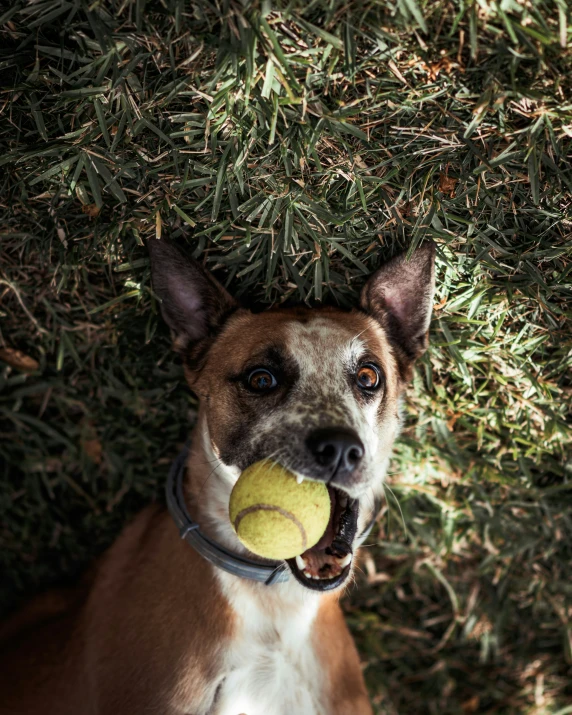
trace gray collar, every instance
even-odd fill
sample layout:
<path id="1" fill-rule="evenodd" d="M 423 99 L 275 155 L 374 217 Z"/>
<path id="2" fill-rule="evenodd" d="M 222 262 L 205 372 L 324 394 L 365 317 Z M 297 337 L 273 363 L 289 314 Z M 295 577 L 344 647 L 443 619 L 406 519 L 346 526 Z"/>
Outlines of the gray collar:
<path id="1" fill-rule="evenodd" d="M 201 532 L 198 523 L 194 522 L 190 516 L 185 503 L 183 485 L 186 462 L 190 450 L 187 443 L 174 461 L 169 472 L 166 488 L 166 499 L 168 509 L 177 527 L 182 538 L 186 541 L 204 558 L 216 566 L 236 576 L 255 581 L 262 582 L 268 585 L 287 581 L 290 576 L 290 571 L 285 561 L 270 561 L 258 562 L 230 551 Z M 379 507 L 376 502 L 375 514 L 372 519 L 358 540 L 357 546 L 361 545 L 373 528 Z"/>

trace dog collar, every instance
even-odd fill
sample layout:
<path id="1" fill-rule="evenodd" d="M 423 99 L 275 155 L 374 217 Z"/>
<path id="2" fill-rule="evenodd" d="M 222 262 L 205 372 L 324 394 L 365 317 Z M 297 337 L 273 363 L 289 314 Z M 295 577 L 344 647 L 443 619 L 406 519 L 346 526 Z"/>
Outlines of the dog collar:
<path id="1" fill-rule="evenodd" d="M 267 585 L 288 581 L 290 572 L 285 561 L 273 561 L 269 560 L 261 563 L 235 553 L 228 550 L 223 546 L 202 533 L 197 522 L 193 521 L 187 509 L 184 497 L 183 485 L 186 462 L 189 452 L 189 447 L 187 443 L 172 464 L 169 472 L 166 488 L 166 500 L 168 509 L 179 531 L 181 538 L 185 540 L 204 558 L 217 567 L 236 576 L 250 580 L 261 582 Z M 376 501 L 373 518 L 358 539 L 357 547 L 361 546 L 373 528 L 379 509 L 379 505 Z"/>

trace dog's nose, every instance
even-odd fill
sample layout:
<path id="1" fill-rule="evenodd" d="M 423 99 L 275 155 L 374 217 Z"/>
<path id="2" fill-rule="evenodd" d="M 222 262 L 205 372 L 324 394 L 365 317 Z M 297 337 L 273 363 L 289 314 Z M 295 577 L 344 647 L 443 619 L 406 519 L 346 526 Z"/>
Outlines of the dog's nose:
<path id="1" fill-rule="evenodd" d="M 364 455 L 364 447 L 357 433 L 349 428 L 332 427 L 317 429 L 311 432 L 307 439 L 307 446 L 320 466 L 329 468 L 331 475 L 342 473 L 351 474 L 359 464 Z"/>

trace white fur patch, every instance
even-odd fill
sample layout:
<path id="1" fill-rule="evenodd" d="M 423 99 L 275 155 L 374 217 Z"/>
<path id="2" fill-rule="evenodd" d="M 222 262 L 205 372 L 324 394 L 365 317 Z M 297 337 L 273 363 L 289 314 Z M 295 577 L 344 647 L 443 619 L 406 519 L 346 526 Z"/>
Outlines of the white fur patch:
<path id="1" fill-rule="evenodd" d="M 326 681 L 316 656 L 311 639 L 312 626 L 318 609 L 320 595 L 301 589 L 297 583 L 289 582 L 268 587 L 262 584 L 248 583 L 221 571 L 216 572 L 223 591 L 238 619 L 238 633 L 231 645 L 225 659 L 226 676 L 212 711 L 212 715 L 304 715 L 326 715 L 328 698 Z"/>
<path id="2" fill-rule="evenodd" d="M 347 375 L 358 363 L 366 351 L 366 347 L 359 334 L 350 336 L 346 327 L 336 325 L 336 321 L 318 316 L 307 324 L 293 323 L 289 326 L 289 350 L 296 358 L 300 371 L 300 384 L 298 388 L 303 394 L 306 389 L 313 389 L 317 385 L 323 385 L 324 402 L 332 404 L 332 423 L 354 427 L 365 446 L 365 452 L 362 471 L 369 477 L 363 480 L 368 486 L 365 494 L 351 493 L 352 497 L 373 496 L 379 496 L 394 441 L 399 431 L 399 420 L 397 416 L 387 415 L 383 424 L 379 424 L 377 400 L 367 404 L 360 404 L 348 386 Z M 281 420 L 293 421 L 291 415 L 281 415 Z M 313 406 L 306 405 L 311 411 Z"/>

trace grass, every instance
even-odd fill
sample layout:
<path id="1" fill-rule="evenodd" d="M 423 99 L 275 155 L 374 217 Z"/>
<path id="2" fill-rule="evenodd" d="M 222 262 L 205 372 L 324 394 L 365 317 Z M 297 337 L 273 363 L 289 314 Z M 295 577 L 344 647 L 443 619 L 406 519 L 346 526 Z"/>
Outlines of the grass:
<path id="1" fill-rule="evenodd" d="M 572 90 L 571 11 L 565 0 L 436 0 L 272 2 L 133 0 L 85 3 L 81 0 L 16 1 L 0 18 L 1 111 L 0 442 L 0 600 L 5 611 L 42 586 L 73 577 L 113 540 L 125 521 L 149 499 L 160 498 L 168 466 L 188 432 L 196 405 L 184 382 L 149 287 L 149 266 L 143 243 L 149 236 L 168 234 L 202 258 L 243 301 L 266 305 L 286 298 L 351 304 L 364 277 L 389 255 L 431 237 L 438 244 L 438 285 L 430 351 L 421 362 L 409 393 L 407 424 L 392 466 L 384 512 L 365 552 L 363 573 L 344 603 L 378 713 L 572 713 L 572 464 L 570 453 L 572 230 Z"/>

